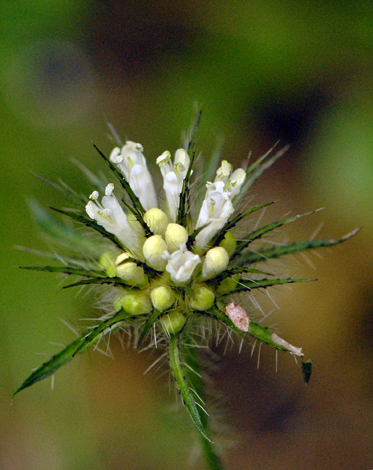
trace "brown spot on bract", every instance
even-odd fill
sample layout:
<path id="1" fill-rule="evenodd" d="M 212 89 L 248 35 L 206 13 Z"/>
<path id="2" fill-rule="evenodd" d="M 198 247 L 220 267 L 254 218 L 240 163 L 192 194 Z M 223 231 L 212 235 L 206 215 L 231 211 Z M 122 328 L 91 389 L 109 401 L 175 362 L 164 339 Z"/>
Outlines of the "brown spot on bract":
<path id="1" fill-rule="evenodd" d="M 232 303 L 228 304 L 224 310 L 223 310 L 231 320 L 234 324 L 235 326 L 241 330 L 246 332 L 248 331 L 249 323 L 249 319 L 247 314 L 244 308 L 238 304 L 236 304 L 232 302 Z"/>

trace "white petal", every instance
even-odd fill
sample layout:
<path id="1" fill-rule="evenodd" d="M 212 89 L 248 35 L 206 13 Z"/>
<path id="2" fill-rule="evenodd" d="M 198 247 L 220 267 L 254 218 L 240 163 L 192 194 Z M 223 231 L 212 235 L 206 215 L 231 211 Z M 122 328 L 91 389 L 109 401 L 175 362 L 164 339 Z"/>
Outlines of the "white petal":
<path id="1" fill-rule="evenodd" d="M 187 250 L 179 250 L 169 255 L 165 255 L 164 257 L 169 260 L 166 267 L 166 271 L 170 273 L 172 280 L 176 283 L 184 283 L 190 280 L 191 277 L 195 268 L 201 261 L 200 257 Z"/>
<path id="2" fill-rule="evenodd" d="M 121 163 L 123 161 L 123 157 L 121 155 L 121 151 L 119 147 L 117 147 L 113 149 L 110 156 L 110 161 L 115 164 Z"/>
<path id="3" fill-rule="evenodd" d="M 148 169 L 138 164 L 136 164 L 132 169 L 130 173 L 130 185 L 133 190 L 135 194 L 139 199 L 143 207 L 146 211 L 153 208 L 157 208 L 157 199 L 152 177 Z"/>

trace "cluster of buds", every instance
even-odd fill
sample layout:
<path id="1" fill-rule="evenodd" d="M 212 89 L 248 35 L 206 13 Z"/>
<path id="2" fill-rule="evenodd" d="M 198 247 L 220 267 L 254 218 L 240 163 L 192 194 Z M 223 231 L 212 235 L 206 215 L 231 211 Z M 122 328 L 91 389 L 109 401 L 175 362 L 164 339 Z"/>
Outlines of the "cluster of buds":
<path id="1" fill-rule="evenodd" d="M 64 364 L 115 329 L 122 329 L 129 325 L 138 329 L 137 345 L 146 341 L 155 346 L 163 345 L 166 349 L 172 374 L 193 421 L 204 438 L 209 439 L 205 419 L 197 407 L 198 399 L 191 391 L 182 365 L 188 352 L 182 345 L 189 344 L 207 346 L 210 338 L 205 334 L 192 335 L 197 324 L 206 325 L 206 319 L 234 332 L 244 340 L 254 339 L 295 356 L 303 357 L 302 349 L 293 346 L 254 320 L 236 300 L 255 291 L 273 286 L 304 281 L 287 277 L 279 277 L 265 269 L 268 261 L 287 255 L 337 244 L 349 238 L 354 232 L 338 240 L 309 240 L 288 244 L 259 245 L 261 238 L 283 225 L 299 219 L 302 215 L 287 218 L 255 229 L 237 239 L 234 233 L 236 227 L 242 220 L 272 203 L 257 205 L 240 212 L 241 203 L 253 184 L 268 167 L 273 164 L 283 151 L 272 156 L 268 153 L 246 168 L 233 169 L 231 164 L 223 159 L 211 180 L 203 182 L 204 196 L 199 212 L 191 209 L 193 172 L 196 168 L 195 134 L 197 123 L 186 146 L 177 150 L 173 158 L 167 150 L 155 160 L 163 178 L 162 199 L 158 199 L 153 179 L 147 167 L 142 145 L 129 141 L 113 150 L 109 158 L 96 148 L 111 170 L 118 183 L 110 182 L 99 189 L 105 193 L 102 198 L 96 189 L 78 210 L 55 210 L 100 233 L 101 237 L 87 257 L 77 259 L 71 258 L 64 266 L 27 268 L 79 276 L 79 280 L 65 287 L 92 285 L 98 285 L 110 301 L 110 308 L 94 327 L 73 342 L 32 373 L 18 389 L 16 393 L 53 373 Z M 304 362 L 305 379 L 309 380 L 310 364 Z M 207 167 L 212 167 L 215 163 L 210 161 Z"/>

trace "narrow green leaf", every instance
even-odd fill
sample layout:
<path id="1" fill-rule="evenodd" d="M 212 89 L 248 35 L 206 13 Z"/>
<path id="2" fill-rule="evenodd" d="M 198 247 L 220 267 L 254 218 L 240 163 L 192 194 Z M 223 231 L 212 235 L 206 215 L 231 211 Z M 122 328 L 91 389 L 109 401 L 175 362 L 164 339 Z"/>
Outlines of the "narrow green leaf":
<path id="1" fill-rule="evenodd" d="M 35 174 L 36 178 L 41 181 L 47 184 L 57 191 L 61 192 L 66 196 L 74 201 L 74 203 L 78 204 L 79 205 L 84 204 L 86 203 L 86 199 L 84 196 L 80 195 L 74 190 L 61 180 L 59 180 L 59 184 L 57 184 L 44 177 Z"/>
<path id="2" fill-rule="evenodd" d="M 110 169 L 115 175 L 121 184 L 123 188 L 128 195 L 132 203 L 133 207 L 140 216 L 142 220 L 145 211 L 140 201 L 133 191 L 129 184 L 120 172 L 110 160 L 110 159 L 106 157 L 104 153 L 94 144 L 93 146 L 99 154 L 108 165 Z"/>
<path id="3" fill-rule="evenodd" d="M 178 343 L 178 336 L 174 335 L 170 336 L 169 349 L 169 361 L 171 370 L 174 378 L 183 400 L 187 408 L 194 423 L 199 431 L 205 439 L 210 440 L 207 436 L 201 419 L 199 410 L 197 408 L 193 393 L 191 391 L 185 378 L 180 359 L 180 355 Z"/>
<path id="4" fill-rule="evenodd" d="M 131 317 L 122 309 L 112 317 L 102 322 L 88 333 L 86 333 L 72 342 L 37 369 L 17 388 L 13 395 L 14 396 L 22 390 L 51 375 L 55 372 L 62 366 L 67 363 L 76 355 L 86 349 L 99 339 L 109 333 L 113 327 L 118 326 L 117 324 Z"/>
<path id="5" fill-rule="evenodd" d="M 198 217 L 198 211 L 201 206 L 205 196 L 206 190 L 206 181 L 214 181 L 221 157 L 222 150 L 224 139 L 220 137 L 217 141 L 215 148 L 208 157 L 203 156 L 203 158 L 197 158 L 196 163 L 198 165 L 196 169 L 196 174 L 201 175 L 196 182 L 197 187 L 194 193 L 195 198 L 193 204 L 191 208 L 191 212 L 193 213 L 193 219 Z"/>
<path id="6" fill-rule="evenodd" d="M 210 243 L 212 247 L 218 246 L 225 236 L 225 234 L 240 222 L 244 218 L 253 213 L 257 211 L 274 203 L 274 202 L 267 203 L 255 206 L 239 214 L 231 220 L 227 222 L 219 232 Z"/>
<path id="7" fill-rule="evenodd" d="M 111 161 L 105 155 L 102 151 L 101 152 L 95 144 L 94 146 L 95 149 L 108 165 L 111 170 L 119 180 L 123 188 L 128 195 L 132 203 L 132 208 L 125 203 L 125 204 L 135 216 L 137 220 L 140 224 L 144 230 L 147 236 L 153 235 L 152 234 L 148 226 L 145 222 L 143 217 L 145 213 L 145 210 L 142 205 L 139 199 L 136 195 L 127 181 L 124 177 Z"/>
<path id="8" fill-rule="evenodd" d="M 162 315 L 162 312 L 156 309 L 154 309 L 154 310 L 145 323 L 145 324 L 139 338 L 138 343 L 139 347 L 149 332 L 151 328 L 160 315 Z"/>
<path id="9" fill-rule="evenodd" d="M 276 259 L 282 256 L 299 252 L 302 252 L 323 247 L 331 247 L 341 243 L 347 240 L 358 233 L 359 229 L 355 229 L 354 231 L 337 240 L 324 239 L 314 240 L 308 240 L 283 246 L 278 246 L 256 252 L 253 252 L 249 250 L 243 253 L 240 257 L 239 265 L 256 263 L 270 259 Z"/>
<path id="10" fill-rule="evenodd" d="M 252 242 L 260 238 L 265 234 L 281 226 L 295 221 L 301 218 L 312 214 L 318 211 L 319 210 L 313 211 L 303 214 L 294 216 L 289 218 L 274 222 L 252 232 L 248 235 L 244 237 L 238 242 L 236 251 L 235 256 L 248 246 Z M 237 263 L 240 264 L 240 257 L 238 257 Z"/>
<path id="11" fill-rule="evenodd" d="M 238 268 L 233 268 L 225 271 L 214 279 L 213 282 L 218 284 L 223 280 L 227 278 L 231 277 L 236 274 L 241 274 L 245 273 L 252 274 L 257 274 L 269 276 L 273 276 L 274 274 L 269 273 L 255 268 L 241 267 L 236 267 Z"/>
<path id="12" fill-rule="evenodd" d="M 93 229 L 98 232 L 103 236 L 107 238 L 112 242 L 123 252 L 124 247 L 122 246 L 114 235 L 107 231 L 93 220 L 85 216 L 72 211 L 63 210 L 52 207 L 49 207 L 53 210 L 57 212 L 67 216 L 74 220 L 83 224 Z"/>
<path id="13" fill-rule="evenodd" d="M 194 230 L 191 235 L 189 235 L 186 245 L 189 250 L 192 250 L 194 242 L 197 236 L 208 224 L 206 224 Z"/>
<path id="14" fill-rule="evenodd" d="M 272 157 L 265 162 L 264 161 L 276 146 L 276 143 L 266 154 L 261 157 L 248 168 L 246 172 L 246 178 L 244 183 L 241 188 L 240 193 L 233 198 L 233 204 L 235 208 L 237 208 L 249 190 L 260 176 L 269 168 L 274 164 L 276 160 L 282 156 L 288 149 L 289 145 L 286 146 L 281 149 Z"/>
<path id="15" fill-rule="evenodd" d="M 77 252 L 81 252 L 93 254 L 97 251 L 97 243 L 85 235 L 71 227 L 68 226 L 48 210 L 40 206 L 35 200 L 29 200 L 28 203 L 33 218 L 42 231 L 49 237 L 51 237 L 53 242 L 68 248 L 70 251 Z"/>
<path id="16" fill-rule="evenodd" d="M 62 273 L 72 275 L 77 275 L 86 277 L 99 276 L 105 276 L 105 272 L 103 271 L 86 270 L 86 269 L 69 266 L 58 267 L 46 266 L 42 267 L 36 266 L 37 267 L 28 266 L 24 267 L 20 265 L 20 269 L 40 271 L 45 272 Z"/>
<path id="17" fill-rule="evenodd" d="M 119 286 L 128 287 L 128 285 L 124 283 L 122 279 L 119 277 L 96 277 L 94 278 L 81 280 L 63 287 L 63 289 L 80 286 L 96 284 L 100 285 L 107 284 L 111 284 L 114 286 Z"/>
<path id="18" fill-rule="evenodd" d="M 249 327 L 247 332 L 240 329 L 222 312 L 215 306 L 213 306 L 208 311 L 209 314 L 223 323 L 237 333 L 241 337 L 246 340 L 248 340 L 250 336 L 261 342 L 269 345 L 277 349 L 302 357 L 303 355 L 300 348 L 297 348 L 280 338 L 268 328 L 251 321 L 249 323 Z"/>
<path id="19" fill-rule="evenodd" d="M 127 209 L 133 214 L 142 227 L 145 233 L 145 236 L 148 237 L 152 236 L 154 234 L 144 220 L 142 216 L 143 215 L 138 214 L 140 213 L 132 207 L 123 199 L 122 198 L 122 202 Z"/>
<path id="20" fill-rule="evenodd" d="M 77 166 L 87 179 L 99 192 L 103 193 L 105 192 L 106 182 L 103 177 L 100 177 L 96 175 L 90 170 L 81 162 L 77 160 L 74 158 L 72 158 L 72 162 Z M 88 198 L 85 198 L 85 205 L 88 200 Z"/>
<path id="21" fill-rule="evenodd" d="M 244 280 L 240 279 L 239 283 L 236 289 L 232 290 L 228 293 L 222 295 L 228 295 L 239 292 L 246 291 L 250 291 L 254 289 L 265 288 L 274 286 L 279 285 L 302 282 L 308 282 L 318 280 L 316 279 L 296 279 L 286 278 L 284 279 L 273 279 L 251 280 Z"/>

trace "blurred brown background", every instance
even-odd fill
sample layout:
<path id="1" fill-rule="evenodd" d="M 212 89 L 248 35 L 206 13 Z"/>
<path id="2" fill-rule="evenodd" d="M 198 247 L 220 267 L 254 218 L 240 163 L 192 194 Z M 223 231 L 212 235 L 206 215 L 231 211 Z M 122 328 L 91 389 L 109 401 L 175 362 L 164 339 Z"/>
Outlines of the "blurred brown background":
<path id="1" fill-rule="evenodd" d="M 150 354 L 121 350 L 119 343 L 112 342 L 115 361 L 96 352 L 81 356 L 55 375 L 55 389 L 51 392 L 49 379 L 23 392 L 11 403 L 11 394 L 33 368 L 75 337 L 59 318 L 78 323 L 81 318 L 96 316 L 89 297 L 61 290 L 53 275 L 20 271 L 15 266 L 42 264 L 42 260 L 14 249 L 15 244 L 46 249 L 28 212 L 26 199 L 35 198 L 44 205 L 64 206 L 63 197 L 36 179 L 33 173 L 64 181 L 88 195 L 91 189 L 70 159 L 77 158 L 93 170 L 104 169 L 92 147 L 92 141 L 108 153 L 113 146 L 107 138 L 107 117 L 123 136 L 144 144 L 146 157 L 153 160 L 166 149 L 175 150 L 192 117 L 194 101 L 204 104 L 200 146 L 208 154 L 222 135 L 225 139 L 223 156 L 239 165 L 251 149 L 256 159 L 278 140 L 293 146 L 253 189 L 259 203 L 275 199 L 279 202 L 265 217 L 276 218 L 291 210 L 293 215 L 323 206 L 326 210 L 285 229 L 291 241 L 306 238 L 323 222 L 320 237 L 339 237 L 358 226 L 364 228 L 357 237 L 334 249 L 309 256 L 317 268 L 316 272 L 304 262 L 303 275 L 320 281 L 271 292 L 280 308 L 274 311 L 267 323 L 278 326 L 283 336 L 306 352 L 316 366 L 309 386 L 305 386 L 292 358 L 280 354 L 277 374 L 274 351 L 263 346 L 259 370 L 256 351 L 251 359 L 249 347 L 238 356 L 238 346 L 217 360 L 210 375 L 216 389 L 224 394 L 224 411 L 217 409 L 228 446 L 223 458 L 227 469 L 284 470 L 371 470 L 373 466 L 373 408 L 372 404 L 373 342 L 372 290 L 373 94 L 373 4 L 368 1 L 230 1 L 161 1 L 157 2 L 64 0 L 54 2 L 2 0 L 0 5 L 1 213 L 1 355 L 0 468 L 6 470 L 88 470 L 203 468 L 193 450 L 194 433 L 174 411 L 176 401 L 166 375 L 154 374 L 142 375 L 153 359 Z M 268 313 L 275 307 L 268 300 L 263 305 Z"/>

